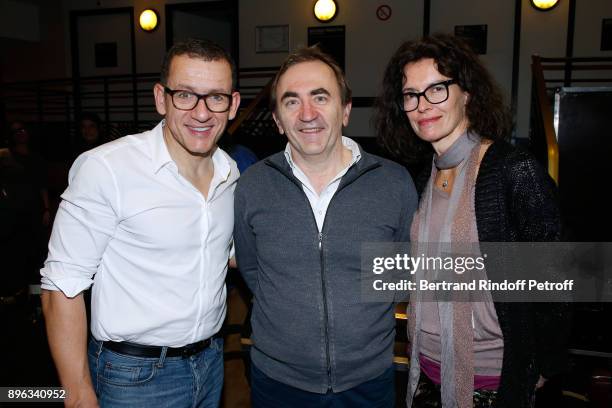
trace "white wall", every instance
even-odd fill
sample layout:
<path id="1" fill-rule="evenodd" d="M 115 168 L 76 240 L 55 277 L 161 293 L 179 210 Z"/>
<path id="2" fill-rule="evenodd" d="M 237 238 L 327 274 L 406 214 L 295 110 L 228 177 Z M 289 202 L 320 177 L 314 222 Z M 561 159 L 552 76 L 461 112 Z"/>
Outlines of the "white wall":
<path id="1" fill-rule="evenodd" d="M 292 51 L 307 44 L 307 28 L 332 25 L 344 25 L 346 30 L 346 67 L 346 76 L 355 96 L 376 96 L 379 92 L 383 71 L 391 55 L 403 40 L 417 38 L 422 32 L 423 1 L 391 0 L 380 1 L 366 0 L 337 0 L 339 14 L 332 22 L 325 24 L 317 21 L 311 11 L 315 1 L 281 0 L 239 0 L 240 44 L 240 66 L 245 67 L 260 67 L 279 66 L 288 53 L 261 54 L 255 53 L 255 34 L 256 26 L 267 25 L 290 24 L 290 47 Z M 355 136 L 373 136 L 375 132 L 370 125 L 371 108 L 355 108 L 352 112 L 349 125 L 344 133 Z M 391 19 L 384 21 L 378 20 L 376 16 L 376 8 L 383 4 L 388 4 L 392 9 Z"/>
<path id="2" fill-rule="evenodd" d="M 601 42 L 602 20 L 605 18 L 612 19 L 612 1 L 608 0 L 591 0 L 588 2 L 578 1 L 576 7 L 576 27 L 582 27 L 574 32 L 574 47 L 573 54 L 577 57 L 608 57 L 612 56 L 612 51 L 601 51 Z M 572 79 L 583 78 L 612 78 L 612 69 L 595 71 L 591 70 L 572 73 Z M 587 83 L 574 82 L 571 86 L 592 86 L 603 85 L 610 86 L 610 81 L 600 83 L 595 83 L 591 82 Z"/>
<path id="3" fill-rule="evenodd" d="M 513 42 L 514 28 L 514 1 L 508 0 L 500 1 L 467 0 L 452 2 L 441 0 L 431 0 L 431 18 L 430 33 L 443 32 L 453 34 L 456 25 L 487 25 L 487 53 L 480 57 L 502 89 L 509 105 L 511 96 Z"/>
<path id="4" fill-rule="evenodd" d="M 114 14 L 112 15 L 101 15 L 85 16 L 79 19 L 77 23 L 77 29 L 79 45 L 79 58 L 80 72 L 81 76 L 114 75 L 131 74 L 132 66 L 131 56 L 130 29 L 130 22 L 128 14 Z M 117 43 L 117 67 L 96 67 L 95 54 L 95 43 Z M 110 31 L 108 27 L 114 27 Z"/>
<path id="5" fill-rule="evenodd" d="M 66 17 L 65 33 L 66 49 L 70 50 L 69 17 L 70 11 L 77 10 L 90 10 L 110 8 L 134 7 L 134 22 L 136 29 L 135 33 L 136 53 L 136 69 L 138 73 L 148 73 L 159 72 L 160 68 L 166 49 L 165 39 L 166 34 L 165 27 L 166 23 L 165 6 L 167 4 L 194 3 L 199 1 L 193 0 L 63 0 L 64 10 Z M 138 19 L 141 12 L 148 8 L 152 8 L 157 11 L 159 19 L 159 25 L 157 29 L 152 32 L 146 32 L 139 28 Z M 70 53 L 66 57 L 67 76 L 71 76 L 71 70 Z M 124 39 L 129 45 L 129 37 Z"/>
<path id="6" fill-rule="evenodd" d="M 612 56 L 612 51 L 600 51 L 601 41 L 602 19 L 606 18 L 608 19 L 612 18 L 612 0 L 578 0 L 576 6 L 576 21 L 575 19 L 576 29 L 574 35 L 574 56 L 579 57 L 608 57 Z"/>
<path id="7" fill-rule="evenodd" d="M 565 56 L 569 7 L 569 1 L 560 1 L 556 7 L 546 12 L 538 11 L 531 6 L 529 0 L 522 0 L 522 18 L 519 72 L 518 103 L 516 126 L 516 137 L 528 137 L 530 112 L 532 78 L 531 71 L 531 55 L 537 54 L 543 57 L 561 57 Z M 577 28 L 578 31 L 583 27 Z"/>
<path id="8" fill-rule="evenodd" d="M 336 0 L 339 7 L 338 17 L 328 25 L 344 25 L 346 29 L 346 72 L 355 96 L 374 96 L 378 95 L 383 69 L 390 56 L 402 40 L 416 38 L 422 33 L 423 0 Z M 510 100 L 512 67 L 512 47 L 514 24 L 514 0 L 431 0 L 431 31 L 454 31 L 454 25 L 488 24 L 488 52 L 483 59 Z M 255 26 L 290 24 L 290 46 L 292 50 L 307 44 L 307 27 L 327 25 L 317 21 L 312 14 L 313 0 L 239 0 L 239 39 L 241 67 L 278 66 L 286 56 L 286 53 L 272 54 L 256 54 L 255 49 Z M 557 7 L 547 12 L 540 12 L 531 7 L 528 0 L 522 0 L 522 18 L 520 50 L 517 125 L 516 136 L 528 137 L 531 85 L 531 55 L 535 53 L 549 57 L 565 56 L 569 0 L 561 0 Z M 165 23 L 164 6 L 168 3 L 188 3 L 196 0 L 63 0 L 65 19 L 66 76 L 70 75 L 68 20 L 69 11 L 74 10 L 134 6 L 135 19 L 145 7 L 155 8 L 160 15 L 161 26 L 152 34 L 136 29 L 137 72 L 158 72 L 165 50 Z M 612 0 L 577 0 L 574 56 L 610 56 L 612 52 L 600 52 L 601 18 L 612 18 Z M 369 124 L 370 109 L 359 108 L 354 111 L 346 134 L 358 136 L 375 135 Z M 389 21 L 379 21 L 375 15 L 376 8 L 383 4 L 391 5 L 393 13 Z"/>

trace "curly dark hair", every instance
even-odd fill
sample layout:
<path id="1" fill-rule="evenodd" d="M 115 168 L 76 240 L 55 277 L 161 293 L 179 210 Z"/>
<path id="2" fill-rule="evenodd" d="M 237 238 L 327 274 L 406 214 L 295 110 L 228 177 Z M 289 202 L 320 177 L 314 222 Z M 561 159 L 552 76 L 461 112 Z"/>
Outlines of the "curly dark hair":
<path id="1" fill-rule="evenodd" d="M 489 140 L 498 140 L 508 138 L 511 126 L 510 113 L 505 105 L 501 91 L 477 56 L 465 42 L 457 37 L 445 34 L 435 34 L 417 40 L 404 42 L 392 56 L 385 70 L 381 93 L 376 102 L 374 120 L 377 131 L 378 143 L 393 157 L 401 162 L 408 163 L 422 160 L 431 155 L 433 150 L 430 144 L 421 140 L 414 132 L 403 109 L 403 100 L 402 91 L 404 76 L 404 68 L 407 64 L 430 58 L 434 60 L 438 71 L 443 75 L 455 80 L 461 89 L 469 94 L 466 110 L 470 130 Z"/>

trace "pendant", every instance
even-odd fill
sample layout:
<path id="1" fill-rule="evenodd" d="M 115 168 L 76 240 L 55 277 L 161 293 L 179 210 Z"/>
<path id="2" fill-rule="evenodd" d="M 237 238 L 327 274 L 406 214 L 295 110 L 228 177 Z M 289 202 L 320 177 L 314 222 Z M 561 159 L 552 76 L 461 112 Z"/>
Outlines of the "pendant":
<path id="1" fill-rule="evenodd" d="M 443 189 L 444 188 L 447 188 L 448 186 L 448 180 L 444 180 L 442 184 Z"/>

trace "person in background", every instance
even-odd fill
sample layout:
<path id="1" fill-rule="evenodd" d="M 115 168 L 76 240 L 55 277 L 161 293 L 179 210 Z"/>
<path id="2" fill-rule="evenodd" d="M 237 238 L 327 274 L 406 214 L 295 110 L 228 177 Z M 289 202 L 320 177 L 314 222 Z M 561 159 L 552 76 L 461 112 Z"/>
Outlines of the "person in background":
<path id="1" fill-rule="evenodd" d="M 33 273 L 39 266 L 37 259 L 37 248 L 34 238 L 40 225 L 40 215 L 38 190 L 32 189 L 30 176 L 24 167 L 14 159 L 8 148 L 0 148 L 0 259 L 2 263 L 0 269 L 0 325 L 3 329 L 0 338 L 0 358 L 2 362 L 0 373 L 0 383 L 4 386 L 9 385 L 26 384 L 29 379 L 26 374 L 27 370 L 23 368 L 25 359 L 34 354 L 26 348 L 33 343 L 30 315 L 31 310 L 28 303 L 28 284 L 32 283 Z"/>
<path id="2" fill-rule="evenodd" d="M 12 158 L 23 167 L 27 174 L 32 189 L 36 191 L 39 197 L 39 204 L 40 222 L 43 227 L 48 227 L 50 222 L 49 201 L 49 197 L 47 187 L 47 169 L 45 160 L 37 153 L 32 150 L 31 145 L 31 136 L 29 131 L 24 122 L 16 121 L 10 125 L 9 147 Z"/>
<path id="3" fill-rule="evenodd" d="M 44 261 L 48 239 L 49 229 L 51 221 L 50 202 L 48 186 L 48 168 L 47 163 L 40 154 L 33 150 L 31 133 L 25 123 L 21 121 L 15 121 L 10 124 L 8 140 L 8 146 L 12 161 L 20 167 L 31 198 L 29 211 L 31 227 L 29 229 L 29 252 L 31 257 L 28 261 L 29 267 L 21 272 L 27 274 L 28 283 L 37 283 L 39 279 L 38 270 Z"/>
<path id="4" fill-rule="evenodd" d="M 228 153 L 236 162 L 240 172 L 243 173 L 247 170 L 246 169 L 258 161 L 258 159 L 254 152 L 247 147 L 241 144 L 231 144 L 228 149 Z"/>
<path id="5" fill-rule="evenodd" d="M 102 133 L 102 123 L 99 116 L 95 113 L 91 112 L 84 112 L 79 116 L 78 127 L 78 138 L 75 144 L 74 151 L 74 159 L 84 152 L 92 149 L 109 141 Z"/>
<path id="6" fill-rule="evenodd" d="M 554 183 L 532 156 L 513 147 L 505 141 L 510 132 L 509 116 L 500 91 L 479 59 L 465 43 L 456 37 L 441 34 L 403 43 L 394 54 L 386 67 L 376 117 L 379 140 L 390 153 L 399 159 L 427 157 L 430 164 L 416 182 L 420 197 L 420 204 L 411 228 L 411 239 L 420 243 L 457 243 L 558 241 L 560 237 L 560 216 Z M 567 325 L 566 304 L 420 301 L 412 295 L 408 314 L 411 360 L 407 397 L 407 407 L 492 407 L 525 408 L 533 406 L 535 390 L 563 368 Z"/>

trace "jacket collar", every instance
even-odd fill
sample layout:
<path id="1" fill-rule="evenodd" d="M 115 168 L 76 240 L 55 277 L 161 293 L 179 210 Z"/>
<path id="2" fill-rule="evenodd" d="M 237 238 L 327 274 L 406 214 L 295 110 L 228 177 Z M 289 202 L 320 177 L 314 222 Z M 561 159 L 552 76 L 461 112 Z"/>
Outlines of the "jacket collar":
<path id="1" fill-rule="evenodd" d="M 351 183 L 365 173 L 382 165 L 380 158 L 365 152 L 361 146 L 359 146 L 359 150 L 361 153 L 361 158 L 351 166 L 347 172 L 342 178 L 339 188 L 339 190 Z M 268 157 L 264 161 L 265 164 L 274 168 L 299 186 L 301 185 L 298 179 L 294 176 L 290 166 L 286 159 L 285 152 L 281 151 Z"/>

